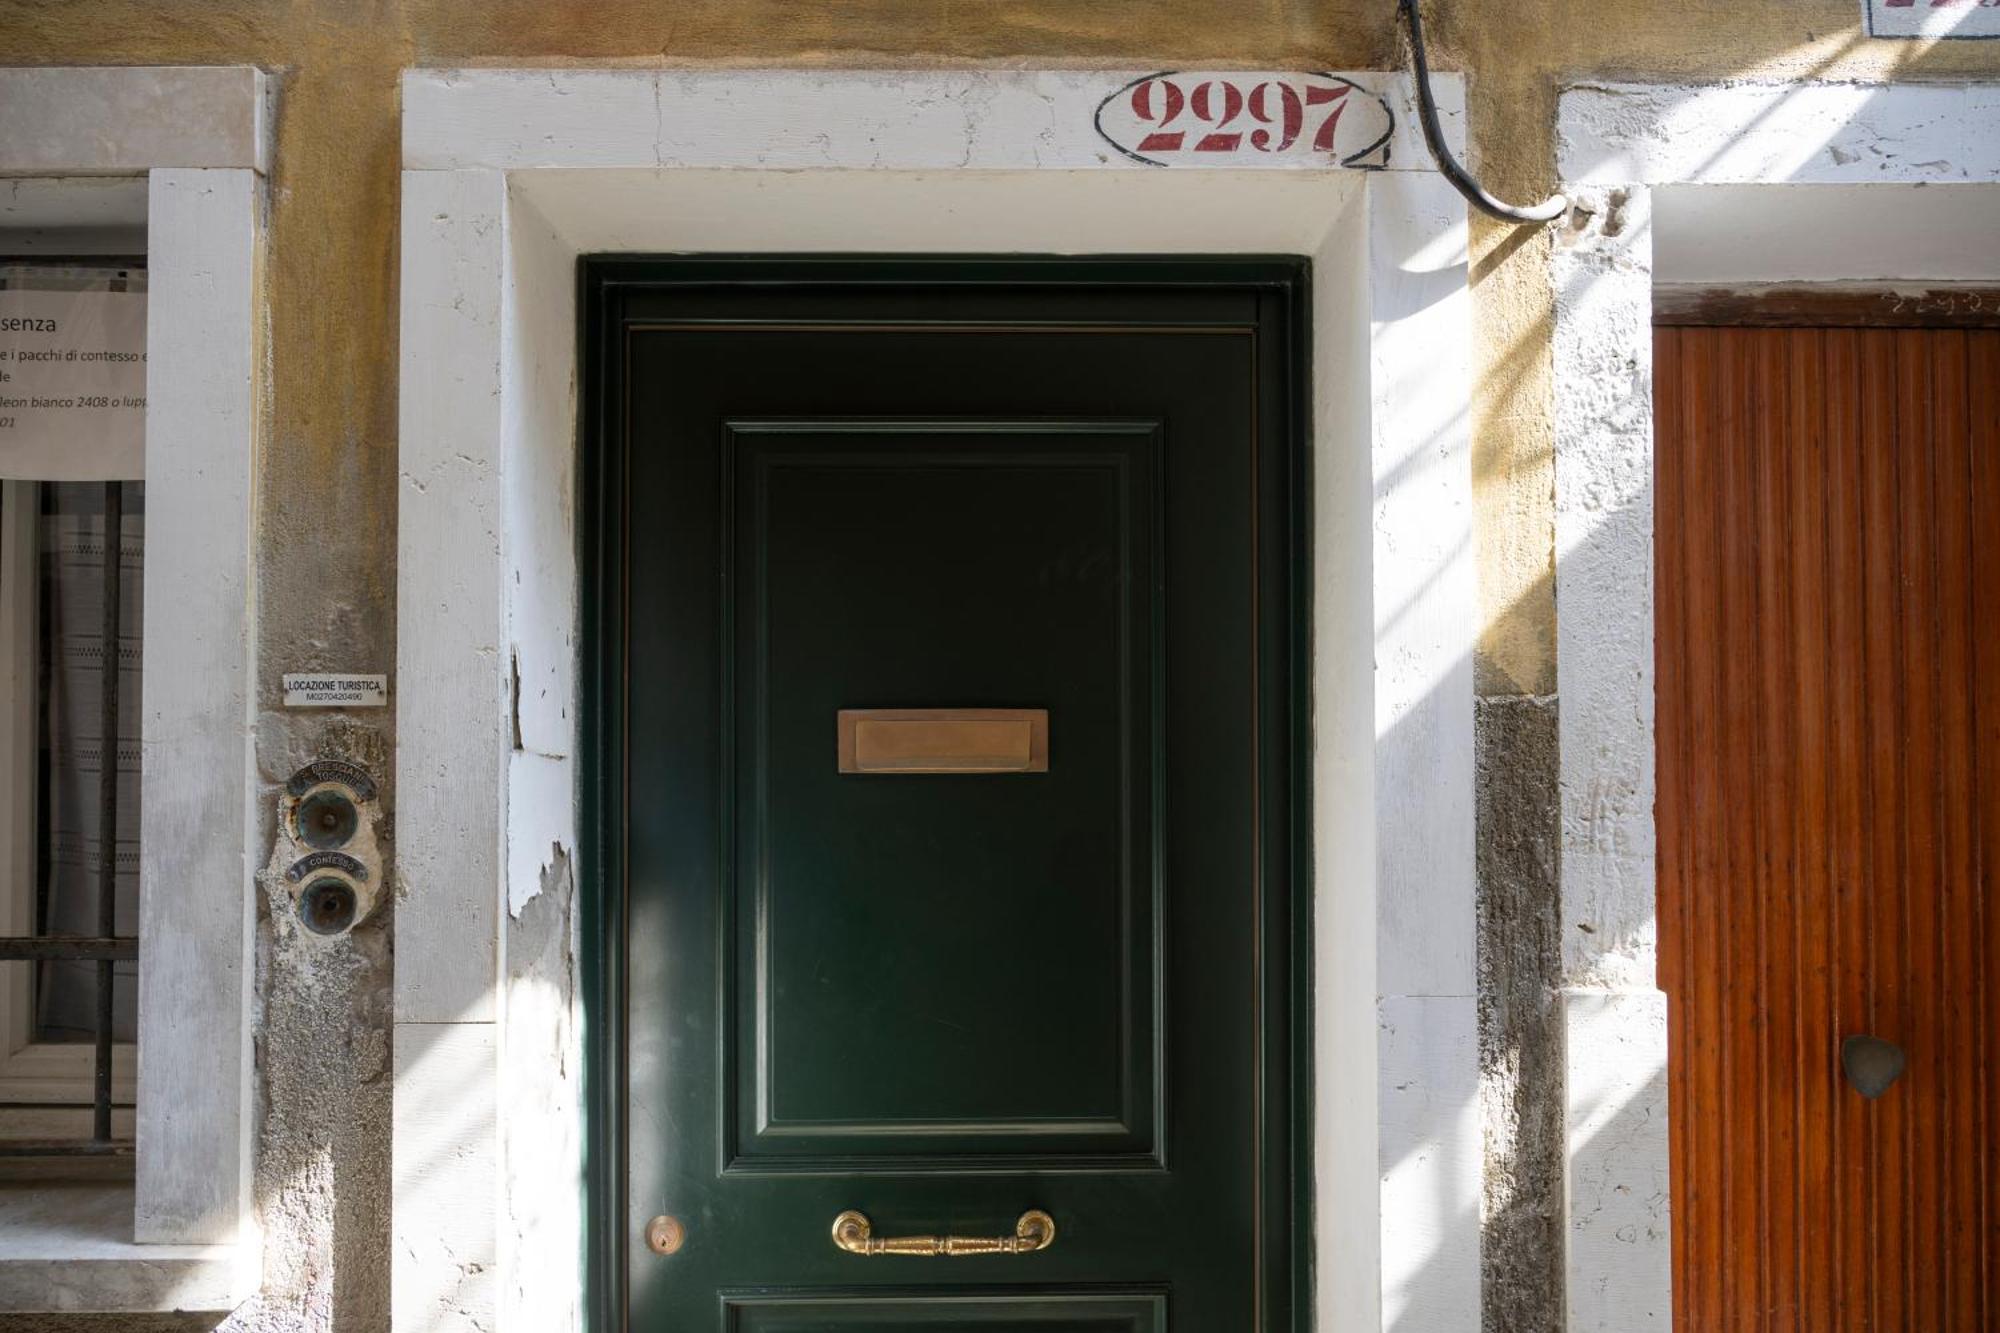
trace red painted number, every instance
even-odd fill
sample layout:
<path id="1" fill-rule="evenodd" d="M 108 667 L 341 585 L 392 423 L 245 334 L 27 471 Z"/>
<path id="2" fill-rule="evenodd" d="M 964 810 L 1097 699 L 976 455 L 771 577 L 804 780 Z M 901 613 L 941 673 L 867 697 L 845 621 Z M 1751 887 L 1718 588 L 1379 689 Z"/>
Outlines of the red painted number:
<path id="1" fill-rule="evenodd" d="M 1216 131 L 1201 138 L 1194 147 L 1196 152 L 1228 152 L 1239 147 L 1244 136 L 1240 133 L 1221 132 L 1242 112 L 1244 99 L 1242 93 L 1232 82 L 1210 80 L 1196 87 L 1190 104 L 1194 114 L 1200 120 L 1213 126 Z M 1216 101 L 1218 86 L 1220 102 Z"/>
<path id="2" fill-rule="evenodd" d="M 1169 80 L 1160 79 L 1143 82 L 1133 92 L 1132 109 L 1141 122 L 1158 124 L 1159 128 L 1138 145 L 1138 152 L 1172 152 L 1181 150 L 1185 135 L 1182 131 L 1166 132 L 1166 127 L 1178 118 L 1184 104 L 1184 96 L 1180 89 Z M 1161 90 L 1157 121 L 1153 93 L 1156 86 Z"/>
<path id="3" fill-rule="evenodd" d="M 1251 117 L 1262 125 L 1272 125 L 1271 92 L 1275 88 L 1279 105 L 1277 112 L 1281 133 L 1275 143 L 1269 129 L 1257 129 L 1250 134 L 1250 142 L 1255 149 L 1267 152 L 1283 152 L 1295 143 L 1303 126 L 1303 103 L 1298 92 L 1290 84 L 1266 82 L 1258 85 L 1250 94 L 1248 104 Z"/>
<path id="4" fill-rule="evenodd" d="M 1291 84 L 1274 80 L 1259 83 L 1247 93 L 1230 80 L 1205 80 L 1189 95 L 1170 79 L 1158 78 L 1141 83 L 1131 92 L 1130 107 L 1139 121 L 1154 128 L 1137 146 L 1138 153 L 1179 152 L 1185 148 L 1189 130 L 1172 128 L 1185 111 L 1207 129 L 1192 146 L 1195 152 L 1238 152 L 1247 137 L 1251 149 L 1273 154 L 1291 149 L 1304 131 L 1306 114 L 1313 107 L 1329 108 L 1315 131 L 1312 146 L 1316 151 L 1333 152 L 1336 127 L 1346 106 L 1349 87 L 1306 86 L 1302 93 Z M 1229 128 L 1245 113 L 1259 127 L 1246 133 Z"/>
<path id="5" fill-rule="evenodd" d="M 1347 93 L 1351 90 L 1345 85 L 1335 88 L 1309 87 L 1306 92 L 1307 107 L 1330 104 L 1333 108 L 1321 125 L 1315 137 L 1313 146 L 1317 150 L 1329 152 L 1333 151 L 1335 129 L 1346 104 Z"/>

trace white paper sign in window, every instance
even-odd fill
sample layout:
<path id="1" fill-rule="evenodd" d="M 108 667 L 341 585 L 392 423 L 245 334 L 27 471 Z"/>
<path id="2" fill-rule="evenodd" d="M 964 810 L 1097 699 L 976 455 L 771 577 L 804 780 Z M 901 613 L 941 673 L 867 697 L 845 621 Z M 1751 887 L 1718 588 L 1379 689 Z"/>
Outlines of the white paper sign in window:
<path id="1" fill-rule="evenodd" d="M 60 481 L 138 479 L 143 477 L 146 376 L 146 296 L 144 292 L 0 290 L 0 477 Z"/>
<path id="2" fill-rule="evenodd" d="M 1864 0 L 1868 31 L 1874 37 L 1901 38 L 2000 38 L 2000 0 Z"/>

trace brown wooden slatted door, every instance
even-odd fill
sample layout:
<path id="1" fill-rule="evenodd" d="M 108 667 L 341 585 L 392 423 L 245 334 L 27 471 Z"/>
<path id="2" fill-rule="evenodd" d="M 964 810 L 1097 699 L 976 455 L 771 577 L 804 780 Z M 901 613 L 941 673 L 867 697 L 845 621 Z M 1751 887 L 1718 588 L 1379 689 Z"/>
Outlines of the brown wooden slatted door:
<path id="1" fill-rule="evenodd" d="M 2000 330 L 1670 327 L 1657 330 L 1658 899 L 1663 984 L 1669 995 L 1676 1328 L 2000 1330 L 2000 948 Z M 1907 1051 L 1907 1071 L 1879 1100 L 1865 1100 L 1842 1076 L 1839 1043 L 1853 1034 L 1879 1034 Z"/>

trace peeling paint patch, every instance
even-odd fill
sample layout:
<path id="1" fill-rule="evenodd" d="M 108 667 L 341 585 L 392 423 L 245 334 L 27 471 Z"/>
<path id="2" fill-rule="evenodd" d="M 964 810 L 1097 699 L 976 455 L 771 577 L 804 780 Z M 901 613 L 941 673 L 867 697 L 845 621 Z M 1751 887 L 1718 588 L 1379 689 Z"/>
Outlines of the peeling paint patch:
<path id="1" fill-rule="evenodd" d="M 579 1018 L 577 1008 L 575 884 L 573 859 L 567 847 L 555 843 L 540 876 L 538 892 L 508 922 L 506 994 L 501 1076 L 502 1094 L 510 1110 L 501 1125 L 505 1210 L 499 1240 L 502 1323 L 541 1333 L 568 1333 L 577 1328 L 575 1239 L 582 1234 L 581 1189 L 583 1126 Z"/>

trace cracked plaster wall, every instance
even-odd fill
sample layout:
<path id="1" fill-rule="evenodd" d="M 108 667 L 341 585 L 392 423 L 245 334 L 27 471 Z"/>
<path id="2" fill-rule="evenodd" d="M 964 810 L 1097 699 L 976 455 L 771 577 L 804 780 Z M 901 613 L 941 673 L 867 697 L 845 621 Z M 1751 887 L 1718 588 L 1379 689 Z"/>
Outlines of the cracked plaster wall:
<path id="1" fill-rule="evenodd" d="M 1366 69 L 1399 66 L 1403 55 L 1389 0 L 1264 0 L 1230 7 L 1183 0 L 1022 0 L 979 8 L 897 0 L 806 6 L 791 0 L 372 0 L 331 7 L 295 0 L 0 0 L 0 64 L 260 64 L 278 93 L 266 272 L 268 409 L 259 497 L 259 766 L 273 784 L 305 758 L 343 747 L 386 783 L 394 738 L 388 713 L 362 713 L 343 723 L 280 709 L 274 682 L 285 669 L 386 670 L 395 657 L 398 71 L 410 65 L 578 63 L 903 66 L 984 61 L 1033 65 L 1187 65 Z M 1482 992 L 1532 1044 L 1535 987 L 1547 984 L 1540 944 L 1519 948 L 1520 920 L 1551 887 L 1539 850 L 1510 843 L 1554 798 L 1537 715 L 1555 691 L 1550 237 L 1472 220 L 1478 372 L 1474 449 L 1482 636 L 1475 667 L 1481 698 L 1520 705 L 1481 708 Z M 388 905 L 345 946 L 305 956 L 264 930 L 259 952 L 259 1199 L 267 1240 L 264 1290 L 228 1328 L 374 1331 L 388 1326 L 387 1030 L 394 905 Z M 1430 6 L 1436 65 L 1469 71 L 1472 159 L 1498 194 L 1530 197 L 1551 184 L 1556 91 L 1577 80 L 1990 78 L 2000 70 L 2000 44 L 1866 40 L 1855 1 L 1599 0 L 1584 22 L 1564 0 L 1464 0 Z M 556 852 L 542 895 L 514 905 L 536 995 L 566 994 L 549 943 L 569 931 L 566 857 Z M 1489 1192 L 1487 1288 L 1498 1310 L 1540 1259 Z M 1535 1089 L 1489 1088 L 1489 1142 L 1503 1155 L 1523 1151 L 1507 1126 Z M 562 1019 L 550 1009 L 530 1029 L 560 1044 Z M 513 1244 L 539 1233 L 517 1217 Z M 1539 1050 L 1513 1068 L 1548 1068 Z"/>

